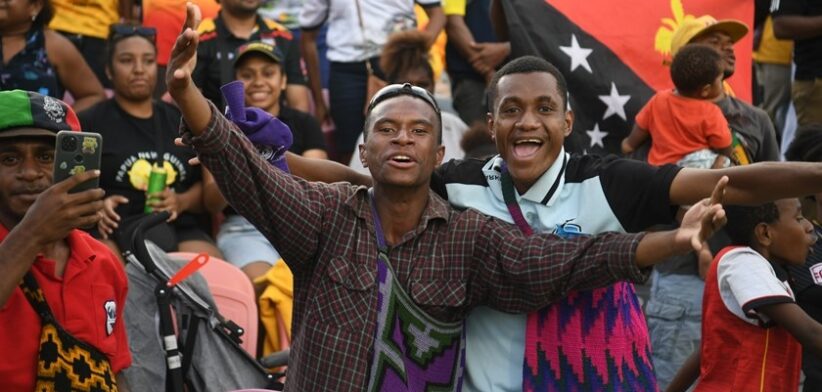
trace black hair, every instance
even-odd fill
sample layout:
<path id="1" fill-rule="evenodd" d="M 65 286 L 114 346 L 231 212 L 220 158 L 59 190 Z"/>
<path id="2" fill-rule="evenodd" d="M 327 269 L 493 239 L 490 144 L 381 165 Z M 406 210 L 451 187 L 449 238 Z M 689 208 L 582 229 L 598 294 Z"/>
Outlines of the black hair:
<path id="1" fill-rule="evenodd" d="M 35 3 L 39 1 L 42 5 L 42 7 L 40 11 L 32 22 L 34 26 L 41 27 L 46 27 L 50 22 L 54 16 L 54 9 L 52 4 L 50 0 L 30 0 L 30 3 Z"/>
<path id="2" fill-rule="evenodd" d="M 489 107 L 489 112 L 493 113 L 495 103 L 498 93 L 498 84 L 501 78 L 507 75 L 538 72 L 549 73 L 556 79 L 562 105 L 562 110 L 565 110 L 567 106 L 568 92 L 567 83 L 562 73 L 551 63 L 541 58 L 534 56 L 524 56 L 515 59 L 506 64 L 495 73 L 489 84 L 487 92 L 487 103 Z"/>
<path id="3" fill-rule="evenodd" d="M 675 56 L 672 61 L 670 69 L 671 78 L 679 93 L 685 95 L 689 96 L 697 94 L 702 87 L 712 84 L 716 78 L 723 73 L 723 68 L 721 64 L 722 59 L 718 51 L 710 46 L 702 44 L 690 44 L 684 46 Z"/>
<path id="4" fill-rule="evenodd" d="M 475 121 L 463 135 L 460 141 L 460 146 L 465 153 L 465 159 L 474 158 L 482 159 L 497 154 L 496 144 L 489 134 L 486 123 L 479 121 Z"/>
<path id="5" fill-rule="evenodd" d="M 750 246 L 755 245 L 754 228 L 761 223 L 775 223 L 779 218 L 779 210 L 774 202 L 770 202 L 755 206 L 750 206 L 728 205 L 724 207 L 727 218 L 727 224 L 725 229 L 733 245 Z"/>
<path id="6" fill-rule="evenodd" d="M 785 154 L 786 159 L 790 161 L 817 162 L 822 162 L 822 124 L 813 124 L 801 127 L 796 131 L 796 135 Z"/>
<path id="7" fill-rule="evenodd" d="M 399 80 L 400 76 L 416 70 L 422 70 L 434 81 L 434 71 L 430 64 L 428 55 L 427 34 L 418 30 L 410 30 L 392 34 L 382 50 L 379 63 L 381 68 L 385 74 L 388 82 L 393 84 L 407 82 L 404 80 Z"/>
<path id="8" fill-rule="evenodd" d="M 154 39 L 138 34 L 122 35 L 114 33 L 110 33 L 105 45 L 105 62 L 106 66 L 113 70 L 113 64 L 115 49 L 120 42 L 128 38 L 135 37 L 141 37 L 150 43 L 154 49 L 156 55 L 158 52 L 156 41 L 156 34 Z M 135 27 L 140 27 L 140 24 L 127 23 Z"/>
<path id="9" fill-rule="evenodd" d="M 385 74 L 387 81 L 392 84 L 407 82 L 399 79 L 400 76 L 412 71 L 419 69 L 423 70 L 433 81 L 434 77 L 433 69 L 430 64 L 428 55 L 427 34 L 418 30 L 410 30 L 392 34 L 383 47 L 380 58 L 380 67 Z M 363 133 L 363 140 L 367 139 L 371 125 L 371 112 L 369 109 L 365 119 Z M 443 131 L 442 124 L 442 116 L 438 112 L 437 138 L 437 145 L 442 144 Z M 415 96 L 410 94 L 402 94 L 409 96 Z M 419 96 L 414 98 L 421 99 Z"/>

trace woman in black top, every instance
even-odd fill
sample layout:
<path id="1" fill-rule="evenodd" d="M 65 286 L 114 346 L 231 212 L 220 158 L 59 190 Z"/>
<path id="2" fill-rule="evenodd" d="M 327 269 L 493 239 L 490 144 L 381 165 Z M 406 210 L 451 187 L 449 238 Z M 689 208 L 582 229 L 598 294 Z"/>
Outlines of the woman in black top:
<path id="1" fill-rule="evenodd" d="M 167 188 L 151 206 L 154 211 L 166 210 L 171 213 L 170 221 L 148 233 L 148 237 L 167 251 L 204 252 L 216 257 L 222 257 L 209 235 L 210 224 L 202 204 L 202 174 L 200 166 L 190 166 L 187 161 L 195 155 L 191 149 L 175 146 L 173 142 L 180 122 L 180 112 L 168 103 L 153 101 L 152 95 L 157 79 L 155 33 L 152 28 L 128 25 L 113 25 L 108 43 L 106 71 L 113 84 L 114 97 L 98 104 L 78 115 L 85 131 L 97 132 L 104 136 L 100 185 L 106 192 L 104 215 L 93 234 L 100 237 L 119 254 L 119 249 L 128 238 L 124 238 L 130 224 L 144 214 L 148 177 L 153 165 L 165 167 Z"/>

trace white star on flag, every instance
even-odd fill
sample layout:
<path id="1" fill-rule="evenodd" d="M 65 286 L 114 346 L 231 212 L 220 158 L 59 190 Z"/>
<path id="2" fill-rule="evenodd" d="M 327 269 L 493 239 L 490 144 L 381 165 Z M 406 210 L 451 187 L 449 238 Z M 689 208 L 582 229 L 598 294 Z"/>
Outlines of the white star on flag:
<path id="1" fill-rule="evenodd" d="M 624 120 L 627 120 L 624 107 L 627 102 L 631 97 L 630 95 L 619 95 L 615 83 L 611 82 L 611 90 L 609 95 L 599 95 L 598 98 L 608 106 L 603 116 L 603 120 L 607 119 L 608 117 L 616 114 Z"/>
<path id="2" fill-rule="evenodd" d="M 589 136 L 590 140 L 590 147 L 594 147 L 594 146 L 598 145 L 602 148 L 604 148 L 603 140 L 608 134 L 608 132 L 600 131 L 598 123 L 595 123 L 593 130 L 586 130 L 586 132 Z"/>
<path id="3" fill-rule="evenodd" d="M 572 34 L 571 46 L 560 46 L 560 49 L 571 58 L 571 73 L 577 68 L 581 66 L 586 69 L 589 73 L 593 73 L 589 64 L 587 58 L 591 53 L 592 49 L 580 47 L 577 40 L 576 36 Z"/>

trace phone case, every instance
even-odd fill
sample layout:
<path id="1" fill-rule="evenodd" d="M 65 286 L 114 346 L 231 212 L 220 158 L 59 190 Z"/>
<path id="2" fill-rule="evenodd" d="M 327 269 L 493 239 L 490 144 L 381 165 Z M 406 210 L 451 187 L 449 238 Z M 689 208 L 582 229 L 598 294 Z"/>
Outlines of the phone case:
<path id="1" fill-rule="evenodd" d="M 60 182 L 75 174 L 84 172 L 90 170 L 100 169 L 102 146 L 102 136 L 97 133 L 88 132 L 60 131 L 57 135 L 56 140 L 54 170 L 54 183 Z M 71 189 L 70 193 L 78 192 L 99 187 L 99 177 L 84 182 Z"/>

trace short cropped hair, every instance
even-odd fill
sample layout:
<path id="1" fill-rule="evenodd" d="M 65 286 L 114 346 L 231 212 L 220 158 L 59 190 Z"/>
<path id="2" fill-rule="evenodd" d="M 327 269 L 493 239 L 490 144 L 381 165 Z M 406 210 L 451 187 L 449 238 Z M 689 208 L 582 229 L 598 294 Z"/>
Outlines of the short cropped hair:
<path id="1" fill-rule="evenodd" d="M 33 26 L 46 28 L 54 16 L 54 8 L 50 0 L 41 0 L 42 4 L 42 8 L 33 21 Z M 37 0 L 30 0 L 30 3 L 35 3 Z"/>
<path id="2" fill-rule="evenodd" d="M 721 57 L 718 51 L 710 46 L 702 44 L 690 44 L 683 47 L 676 55 L 673 59 L 670 70 L 671 77 L 675 86 L 680 93 L 687 95 L 696 94 L 703 86 L 710 85 L 723 71 L 721 64 Z"/>
<path id="3" fill-rule="evenodd" d="M 549 73 L 556 79 L 557 85 L 561 99 L 563 111 L 567 106 L 567 99 L 568 92 L 567 83 L 562 73 L 551 63 L 541 58 L 534 56 L 524 56 L 515 59 L 506 64 L 495 73 L 489 84 L 487 94 L 489 111 L 493 113 L 498 93 L 498 84 L 501 78 L 508 75 L 515 74 L 539 72 Z"/>
<path id="4" fill-rule="evenodd" d="M 726 231 L 733 245 L 750 246 L 754 245 L 754 230 L 757 225 L 761 223 L 765 223 L 769 224 L 774 223 L 779 219 L 779 211 L 774 201 L 756 206 L 750 206 L 728 205 L 724 207 L 726 213 L 727 219 Z"/>

